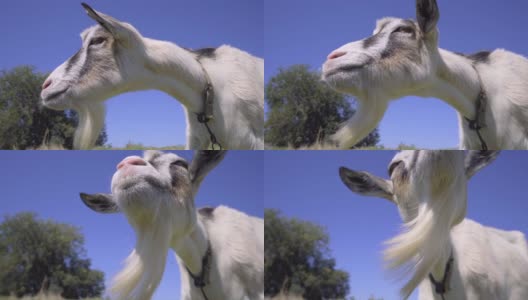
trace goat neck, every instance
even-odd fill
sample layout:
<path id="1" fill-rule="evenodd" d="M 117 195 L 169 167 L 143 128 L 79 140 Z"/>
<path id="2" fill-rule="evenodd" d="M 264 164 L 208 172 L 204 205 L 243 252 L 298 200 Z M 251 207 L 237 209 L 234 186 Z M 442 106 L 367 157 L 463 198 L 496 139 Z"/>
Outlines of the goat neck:
<path id="1" fill-rule="evenodd" d="M 210 242 L 204 225 L 198 216 L 197 218 L 196 224 L 188 235 L 181 239 L 172 241 L 171 245 L 172 249 L 176 252 L 179 258 L 184 265 L 181 267 L 186 267 L 193 274 L 199 274 L 202 269 L 202 259 L 207 250 Z"/>
<path id="2" fill-rule="evenodd" d="M 145 81 L 149 87 L 163 91 L 169 94 L 180 101 L 189 111 L 197 113 L 203 109 L 203 102 L 202 93 L 207 83 L 207 78 L 202 67 L 195 54 L 172 43 L 145 38 L 145 50 L 147 59 L 145 65 L 146 69 L 150 71 L 151 78 L 145 78 Z"/>
<path id="3" fill-rule="evenodd" d="M 454 108 L 464 117 L 471 119 L 475 119 L 476 113 L 476 101 L 481 90 L 481 83 L 476 69 L 469 59 L 457 54 L 444 50 L 440 49 L 440 55 L 441 61 L 434 78 L 427 87 L 416 92 L 420 96 L 435 97 L 443 100 Z"/>

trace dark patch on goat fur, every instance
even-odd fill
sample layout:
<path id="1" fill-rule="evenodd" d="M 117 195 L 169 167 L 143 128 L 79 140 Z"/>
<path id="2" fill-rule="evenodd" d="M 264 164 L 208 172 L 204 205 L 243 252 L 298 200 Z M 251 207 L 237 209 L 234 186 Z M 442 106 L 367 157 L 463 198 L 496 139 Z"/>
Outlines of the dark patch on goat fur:
<path id="1" fill-rule="evenodd" d="M 67 74 L 73 66 L 74 65 L 76 64 L 79 59 L 80 55 L 82 51 L 82 48 L 74 54 L 70 59 L 68 59 L 65 71 L 66 71 Z"/>
<path id="2" fill-rule="evenodd" d="M 367 49 L 372 46 L 376 44 L 379 39 L 380 35 L 379 33 L 377 34 L 376 34 L 367 38 L 362 41 L 362 45 L 364 49 Z"/>
<path id="3" fill-rule="evenodd" d="M 211 47 L 207 47 L 205 48 L 196 49 L 192 49 L 184 48 L 188 51 L 195 54 L 196 55 L 198 60 L 205 57 L 206 58 L 214 59 L 216 56 L 216 49 L 218 48 Z"/>
<path id="4" fill-rule="evenodd" d="M 483 63 L 486 64 L 490 62 L 490 55 L 494 52 L 492 51 L 482 51 L 475 53 L 472 54 L 454 53 L 460 56 L 462 56 L 469 59 L 475 64 Z"/>
<path id="5" fill-rule="evenodd" d="M 399 38 L 392 34 L 388 42 L 387 47 L 382 51 L 381 55 L 381 59 L 387 59 L 397 55 L 402 55 L 412 62 L 416 62 L 417 63 L 421 62 L 421 57 L 418 53 L 413 47 L 408 45 Z"/>
<path id="6" fill-rule="evenodd" d="M 214 217 L 214 213 L 215 207 L 204 207 L 199 209 L 198 208 L 198 213 L 204 217 L 208 218 L 212 218 Z"/>
<path id="7" fill-rule="evenodd" d="M 79 78 L 82 78 L 89 73 L 97 74 L 101 75 L 114 70 L 117 66 L 117 59 L 114 57 L 103 56 L 99 55 L 100 56 L 94 56 L 92 50 L 88 47 L 84 64 L 83 64 L 79 73 Z M 112 46 L 113 55 L 117 55 L 116 47 Z"/>

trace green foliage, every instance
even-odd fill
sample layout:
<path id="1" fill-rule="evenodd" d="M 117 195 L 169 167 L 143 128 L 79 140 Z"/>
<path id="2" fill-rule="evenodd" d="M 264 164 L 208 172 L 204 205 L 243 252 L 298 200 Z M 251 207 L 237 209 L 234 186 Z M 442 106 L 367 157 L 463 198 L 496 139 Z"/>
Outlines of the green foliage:
<path id="1" fill-rule="evenodd" d="M 71 149 L 73 145 L 73 139 L 75 128 L 78 122 L 77 114 L 72 111 L 56 111 L 44 108 L 40 102 L 41 85 L 48 75 L 35 72 L 33 67 L 27 66 L 20 66 L 8 71 L 0 71 L 0 149 L 20 149 L 37 148 L 43 144 L 61 145 L 66 148 Z M 96 143 L 98 145 L 103 145 L 108 140 L 104 128 Z"/>
<path id="2" fill-rule="evenodd" d="M 336 132 L 340 124 L 350 118 L 355 111 L 351 106 L 346 96 L 333 90 L 325 84 L 321 82 L 319 73 L 310 70 L 308 65 L 294 65 L 286 69 L 280 69 L 278 74 L 271 78 L 265 87 L 266 101 L 269 109 L 268 116 L 265 126 L 265 137 L 266 143 L 274 147 L 284 147 L 291 146 L 295 148 L 311 145 Z M 372 146 L 379 142 L 379 135 L 377 129 L 355 146 L 359 147 Z"/>
<path id="3" fill-rule="evenodd" d="M 65 224 L 40 220 L 32 213 L 20 213 L 12 217 L 7 216 L 0 226 L 0 294 L 5 296 L 13 294 L 19 297 L 26 295 L 35 295 L 41 292 L 54 292 L 68 299 L 79 299 L 79 297 L 100 297 L 104 289 L 104 274 L 99 271 L 90 269 L 90 260 L 84 257 L 85 253 L 83 247 L 84 239 L 78 228 Z"/>
<path id="4" fill-rule="evenodd" d="M 343 299 L 349 292 L 348 273 L 335 268 L 335 260 L 330 257 L 328 248 L 329 238 L 327 233 L 319 226 L 312 223 L 282 217 L 277 210 L 265 210 L 265 293 L 267 297 L 273 297 L 282 292 L 290 294 L 300 294 L 306 299 Z"/>

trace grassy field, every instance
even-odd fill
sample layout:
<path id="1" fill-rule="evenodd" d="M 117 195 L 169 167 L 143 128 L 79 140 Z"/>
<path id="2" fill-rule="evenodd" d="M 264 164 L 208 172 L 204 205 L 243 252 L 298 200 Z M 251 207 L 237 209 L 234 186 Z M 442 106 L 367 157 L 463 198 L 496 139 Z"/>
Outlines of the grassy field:
<path id="1" fill-rule="evenodd" d="M 310 146 L 305 146 L 298 148 L 294 148 L 293 146 L 283 147 L 278 147 L 266 145 L 266 150 L 343 150 L 332 145 L 320 143 L 316 143 Z M 413 145 L 399 144 L 397 148 L 388 148 L 382 145 L 367 147 L 358 148 L 352 150 L 415 150 L 418 148 Z"/>
<path id="2" fill-rule="evenodd" d="M 9 296 L 5 297 L 6 296 L 0 296 L 0 300 L 65 300 L 65 299 L 59 296 L 55 295 L 36 295 L 38 296 L 31 297 L 27 296 L 20 298 L 18 298 L 13 296 Z M 84 300 L 103 300 L 100 298 L 84 298 Z"/>
<path id="3" fill-rule="evenodd" d="M 265 298 L 265 300 L 304 300 L 301 296 L 289 295 L 284 294 L 280 294 L 272 298 Z"/>
<path id="4" fill-rule="evenodd" d="M 125 147 L 121 147 L 104 146 L 96 147 L 92 150 L 184 150 L 185 146 L 181 145 L 169 146 L 160 147 L 144 146 L 143 144 L 139 143 L 134 143 L 130 142 L 125 145 Z"/>
<path id="5" fill-rule="evenodd" d="M 180 145 L 170 146 L 158 147 L 146 146 L 140 143 L 135 143 L 131 142 L 122 147 L 114 147 L 110 145 L 98 146 L 91 150 L 184 150 L 186 146 Z M 61 145 L 55 144 L 43 144 L 38 147 L 31 149 L 25 149 L 28 150 L 70 150 L 65 148 Z M 20 150 L 15 147 L 11 150 Z"/>

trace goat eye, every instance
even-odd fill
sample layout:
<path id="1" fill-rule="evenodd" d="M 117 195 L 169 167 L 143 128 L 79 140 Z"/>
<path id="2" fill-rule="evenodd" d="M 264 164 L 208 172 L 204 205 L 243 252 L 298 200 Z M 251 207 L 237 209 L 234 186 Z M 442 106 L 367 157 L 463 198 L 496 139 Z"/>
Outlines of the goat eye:
<path id="1" fill-rule="evenodd" d="M 94 38 L 90 40 L 89 46 L 102 44 L 102 43 L 106 41 L 106 38 L 102 37 L 96 37 L 98 38 Z"/>
<path id="2" fill-rule="evenodd" d="M 390 177 L 392 177 L 392 174 L 396 167 L 397 167 L 402 164 L 402 161 L 399 161 L 395 162 L 389 166 L 389 172 L 388 172 Z"/>
<path id="3" fill-rule="evenodd" d="M 392 32 L 395 33 L 405 33 L 410 34 L 414 33 L 414 31 L 411 27 L 405 26 L 401 26 L 397 28 Z"/>
<path id="4" fill-rule="evenodd" d="M 188 169 L 188 163 L 182 160 L 177 160 L 179 161 L 175 161 L 170 164 L 171 167 L 176 166 L 182 167 L 186 169 Z"/>

